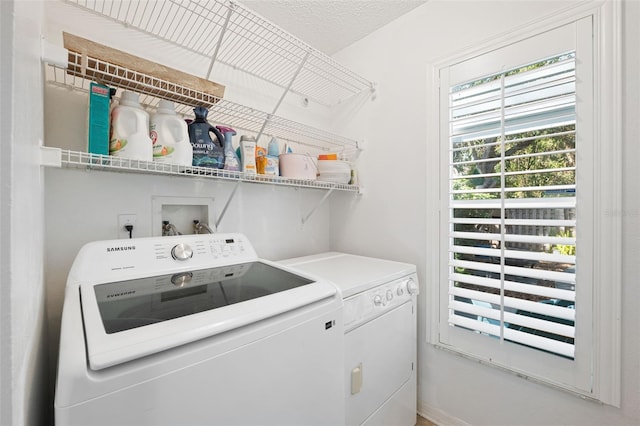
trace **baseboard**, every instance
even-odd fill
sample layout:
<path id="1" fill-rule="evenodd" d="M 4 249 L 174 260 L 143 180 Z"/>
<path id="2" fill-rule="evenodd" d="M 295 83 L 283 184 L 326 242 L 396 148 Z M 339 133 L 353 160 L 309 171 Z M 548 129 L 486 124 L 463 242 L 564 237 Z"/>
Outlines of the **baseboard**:
<path id="1" fill-rule="evenodd" d="M 469 424 L 443 411 L 433 407 L 422 401 L 418 401 L 418 414 L 433 423 L 439 426 L 470 426 Z"/>

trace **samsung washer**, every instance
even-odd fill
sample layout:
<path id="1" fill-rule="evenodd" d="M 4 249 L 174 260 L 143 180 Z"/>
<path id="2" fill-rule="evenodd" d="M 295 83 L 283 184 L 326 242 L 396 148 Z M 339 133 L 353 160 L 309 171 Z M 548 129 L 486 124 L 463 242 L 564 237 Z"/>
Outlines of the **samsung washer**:
<path id="1" fill-rule="evenodd" d="M 69 273 L 63 309 L 55 401 L 55 419 L 57 425 L 334 425 L 343 423 L 342 351 L 344 340 L 341 296 L 333 284 L 258 258 L 249 241 L 242 234 L 213 234 L 90 242 L 80 250 Z"/>
<path id="2" fill-rule="evenodd" d="M 418 284 L 415 265 L 373 258 L 334 252 L 285 260 L 280 263 L 335 283 L 339 288 L 344 299 L 345 344 L 343 377 L 345 381 L 345 424 L 350 425 L 379 425 L 410 426 L 416 424 L 417 400 L 416 367 L 417 336 L 416 323 Z"/>

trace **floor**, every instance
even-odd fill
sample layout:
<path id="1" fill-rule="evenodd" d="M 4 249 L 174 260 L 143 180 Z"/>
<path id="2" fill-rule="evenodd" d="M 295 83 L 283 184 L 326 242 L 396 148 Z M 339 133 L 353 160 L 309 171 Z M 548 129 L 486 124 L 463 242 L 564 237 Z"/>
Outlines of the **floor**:
<path id="1" fill-rule="evenodd" d="M 438 426 L 424 418 L 419 415 L 417 417 L 417 421 L 416 426 Z"/>

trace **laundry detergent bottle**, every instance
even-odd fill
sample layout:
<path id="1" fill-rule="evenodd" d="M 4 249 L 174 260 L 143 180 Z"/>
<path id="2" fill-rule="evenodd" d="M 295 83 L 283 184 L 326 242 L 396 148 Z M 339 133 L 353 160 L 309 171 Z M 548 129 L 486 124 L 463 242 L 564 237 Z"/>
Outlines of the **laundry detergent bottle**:
<path id="1" fill-rule="evenodd" d="M 138 99 L 138 94 L 126 90 L 122 94 L 118 105 L 113 108 L 111 112 L 111 130 L 109 142 L 109 151 L 110 155 L 124 158 L 147 161 L 152 161 L 153 157 L 152 152 L 152 142 L 149 136 L 149 115 L 141 106 Z"/>
<path id="2" fill-rule="evenodd" d="M 232 138 L 237 133 L 234 129 L 226 127 L 220 126 L 215 126 L 224 136 L 224 169 L 232 171 L 240 171 L 241 168 L 240 161 L 233 147 Z"/>
<path id="3" fill-rule="evenodd" d="M 193 155 L 192 166 L 215 168 L 222 169 L 224 166 L 224 154 L 223 145 L 224 137 L 215 127 L 208 123 L 207 118 L 208 110 L 204 107 L 194 107 L 195 120 L 188 125 L 188 132 L 193 151 Z M 215 141 L 211 137 L 211 133 L 215 135 Z"/>
<path id="4" fill-rule="evenodd" d="M 170 163 L 185 166 L 191 166 L 193 149 L 189 140 L 188 130 L 186 122 L 178 117 L 174 109 L 173 102 L 165 100 L 160 100 L 158 110 L 150 117 L 150 136 L 152 141 L 153 151 L 153 160 L 157 162 Z"/>
<path id="5" fill-rule="evenodd" d="M 240 140 L 240 147 L 242 168 L 242 172 L 249 174 L 257 174 L 256 153 L 257 144 L 255 137 L 251 136 L 243 135 Z"/>

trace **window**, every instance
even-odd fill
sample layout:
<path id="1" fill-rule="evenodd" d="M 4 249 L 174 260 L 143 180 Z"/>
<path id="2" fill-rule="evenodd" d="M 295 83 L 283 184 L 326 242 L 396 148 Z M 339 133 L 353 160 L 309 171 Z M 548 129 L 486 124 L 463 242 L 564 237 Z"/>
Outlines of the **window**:
<path id="1" fill-rule="evenodd" d="M 452 86 L 449 93 L 450 135 L 449 142 L 449 325 L 496 337 L 574 359 L 576 235 L 575 50 L 480 79 Z"/>
<path id="2" fill-rule="evenodd" d="M 440 160 L 439 261 L 432 342 L 439 346 L 519 374 L 616 405 L 619 401 L 619 326 L 614 319 L 619 308 L 619 224 L 602 213 L 618 209 L 615 186 L 619 184 L 617 127 L 615 85 L 603 78 L 615 79 L 615 67 L 602 67 L 601 62 L 616 49 L 601 34 L 604 19 L 614 19 L 611 4 L 545 29 L 532 29 L 517 41 L 438 66 Z"/>

